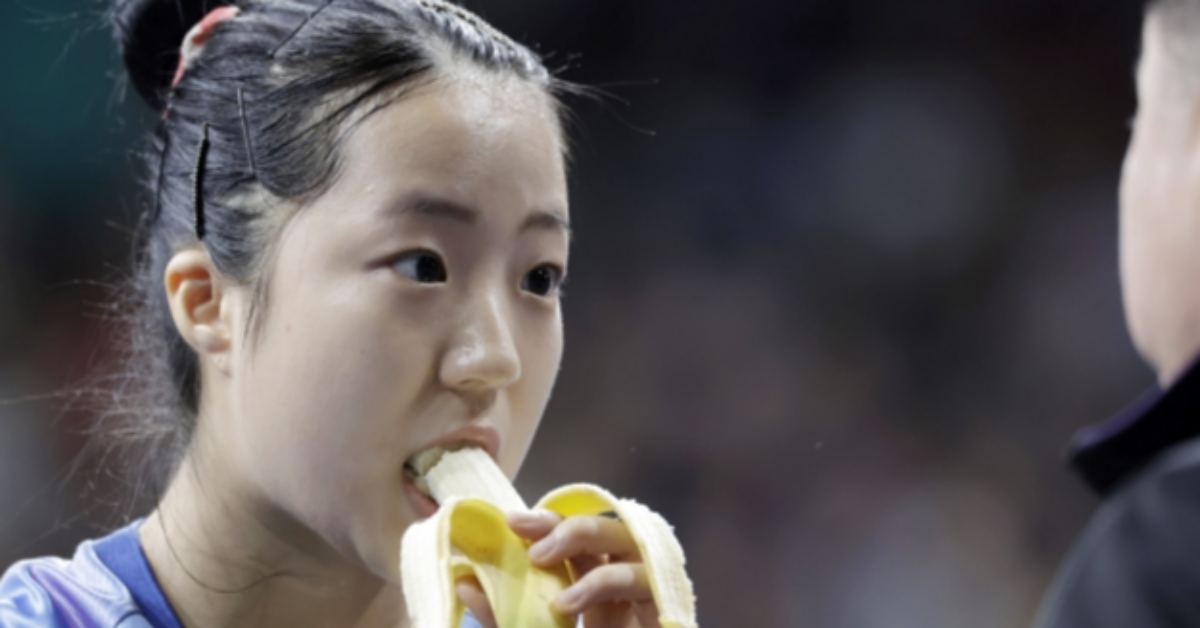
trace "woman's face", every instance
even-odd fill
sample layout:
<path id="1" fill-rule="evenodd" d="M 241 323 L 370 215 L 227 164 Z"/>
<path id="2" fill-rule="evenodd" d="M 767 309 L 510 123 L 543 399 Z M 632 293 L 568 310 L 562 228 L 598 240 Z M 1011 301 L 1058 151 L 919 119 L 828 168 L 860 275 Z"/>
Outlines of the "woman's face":
<path id="1" fill-rule="evenodd" d="M 569 242 L 567 195 L 559 126 L 547 95 L 528 83 L 467 70 L 420 88 L 366 119 L 348 139 L 335 186 L 295 216 L 283 231 L 268 271 L 267 306 L 258 330 L 232 352 L 229 369 L 228 417 L 221 419 L 217 436 L 248 491 L 287 525 L 311 530 L 345 556 L 385 578 L 398 580 L 400 538 L 409 524 L 431 513 L 405 479 L 404 461 L 432 445 L 465 441 L 485 446 L 511 478 L 518 471 L 547 403 L 562 356 L 562 327 L 557 285 L 566 268 Z"/>

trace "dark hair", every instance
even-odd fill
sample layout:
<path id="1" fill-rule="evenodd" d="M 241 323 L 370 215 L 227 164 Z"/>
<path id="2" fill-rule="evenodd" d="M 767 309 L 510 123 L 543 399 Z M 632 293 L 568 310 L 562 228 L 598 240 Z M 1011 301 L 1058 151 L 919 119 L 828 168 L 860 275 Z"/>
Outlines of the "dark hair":
<path id="1" fill-rule="evenodd" d="M 106 440 L 105 452 L 118 445 L 136 492 L 159 495 L 190 445 L 198 410 L 200 383 L 197 354 L 180 337 L 171 319 L 162 283 L 165 266 L 178 249 L 201 242 L 222 274 L 253 289 L 256 315 L 265 301 L 264 271 L 273 241 L 288 213 L 329 188 L 338 172 L 340 143 L 357 122 L 436 76 L 441 64 L 464 62 L 524 79 L 544 88 L 557 109 L 556 91 L 563 85 L 551 76 L 538 56 L 458 6 L 435 0 L 117 0 L 111 17 L 132 86 L 161 117 L 144 150 L 146 200 L 137 234 L 134 273 L 123 288 L 125 364 L 110 389 L 110 403 L 96 429 Z M 176 86 L 171 86 L 184 36 L 209 10 L 229 4 L 241 10 L 235 18 L 220 23 Z"/>

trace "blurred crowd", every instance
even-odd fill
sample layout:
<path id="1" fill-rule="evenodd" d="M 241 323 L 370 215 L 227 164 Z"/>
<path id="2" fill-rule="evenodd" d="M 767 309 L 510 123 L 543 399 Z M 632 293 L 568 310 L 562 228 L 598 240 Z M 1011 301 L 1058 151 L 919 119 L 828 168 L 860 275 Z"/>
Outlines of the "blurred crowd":
<path id="1" fill-rule="evenodd" d="M 566 301 L 567 351 L 559 385 L 518 484 L 530 497 L 568 481 L 595 481 L 652 505 L 674 523 L 686 548 L 704 625 L 845 628 L 1008 628 L 1027 624 L 1051 575 L 1095 502 L 1063 465 L 1062 451 L 1072 431 L 1118 410 L 1153 380 L 1125 335 L 1116 270 L 1116 185 L 1134 103 L 1132 79 L 1140 17 L 1139 3 L 1044 0 L 840 0 L 693 0 L 471 0 L 465 4 L 548 56 L 566 79 L 595 87 L 601 96 L 573 100 L 572 218 L 577 234 Z M 23 556 L 70 552 L 74 544 L 120 523 L 108 474 L 78 458 L 90 419 L 62 395 L 106 363 L 105 291 L 126 266 L 138 199 L 131 153 L 153 117 L 132 94 L 124 99 L 116 53 L 96 0 L 0 2 L 0 79 L 8 86 L 0 110 L 0 569 Z"/>

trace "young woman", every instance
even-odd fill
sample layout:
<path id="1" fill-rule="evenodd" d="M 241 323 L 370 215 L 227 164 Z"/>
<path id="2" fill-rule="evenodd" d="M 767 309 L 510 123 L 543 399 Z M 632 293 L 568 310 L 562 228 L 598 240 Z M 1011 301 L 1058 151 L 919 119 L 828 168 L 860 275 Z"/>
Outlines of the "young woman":
<path id="1" fill-rule="evenodd" d="M 112 428 L 136 440 L 148 460 L 142 480 L 161 476 L 165 488 L 152 514 L 107 537 L 81 544 L 71 561 L 45 557 L 16 564 L 0 579 L 0 626 L 407 626 L 399 578 L 400 541 L 408 525 L 430 514 L 430 505 L 405 478 L 405 460 L 433 446 L 466 441 L 484 448 L 511 477 L 521 465 L 553 387 L 563 348 L 558 289 L 566 273 L 570 232 L 558 85 L 535 55 L 459 7 L 436 0 L 131 0 L 116 3 L 113 20 L 133 86 L 161 116 L 146 149 L 148 191 L 139 258 L 129 287 L 131 371 L 117 397 L 126 418 Z M 514 512 L 509 525 L 532 541 L 531 558 L 546 565 L 571 559 L 587 574 L 554 602 L 563 613 L 583 613 L 586 626 L 657 626 L 656 612 L 635 545 L 619 521 Z M 476 583 L 463 580 L 457 590 L 480 623 L 491 624 L 490 610 Z"/>

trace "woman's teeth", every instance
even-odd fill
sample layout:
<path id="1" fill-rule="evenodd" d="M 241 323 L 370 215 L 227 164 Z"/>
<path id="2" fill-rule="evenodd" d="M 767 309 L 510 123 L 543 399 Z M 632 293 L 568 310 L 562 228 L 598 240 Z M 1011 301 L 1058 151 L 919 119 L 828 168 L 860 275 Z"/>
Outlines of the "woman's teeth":
<path id="1" fill-rule="evenodd" d="M 435 446 L 415 454 L 405 462 L 406 469 L 410 469 L 418 478 L 426 475 L 441 459 L 446 453 L 471 448 L 479 448 L 478 444 L 464 441 L 442 446 Z"/>
<path id="2" fill-rule="evenodd" d="M 432 497 L 426 476 L 432 468 L 438 464 L 446 453 L 463 449 L 479 447 L 470 443 L 463 442 L 445 446 L 435 446 L 414 455 L 407 460 L 404 465 L 405 474 L 416 488 L 424 495 Z"/>
<path id="3" fill-rule="evenodd" d="M 418 453 L 410 458 L 406 463 L 406 466 L 412 469 L 418 477 L 424 476 L 439 461 L 446 451 L 445 447 L 437 446 Z"/>

